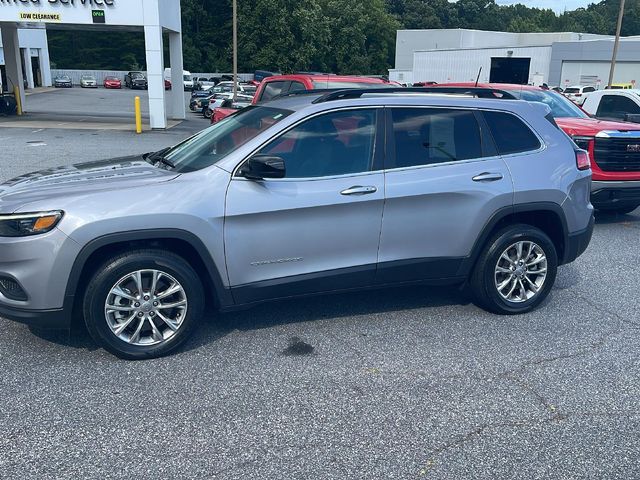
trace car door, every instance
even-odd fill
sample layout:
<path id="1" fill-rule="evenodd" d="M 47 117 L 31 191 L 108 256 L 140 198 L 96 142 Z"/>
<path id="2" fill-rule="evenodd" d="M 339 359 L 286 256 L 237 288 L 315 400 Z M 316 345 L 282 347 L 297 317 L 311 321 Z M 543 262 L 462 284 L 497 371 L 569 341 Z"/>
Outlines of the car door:
<path id="1" fill-rule="evenodd" d="M 381 170 L 383 150 L 383 136 L 379 132 L 381 109 L 367 108 L 363 109 L 346 109 L 324 113 L 303 121 L 262 147 L 255 153 L 280 157 L 285 161 L 286 177 L 281 179 L 250 180 L 241 176 L 237 169 L 229 185 L 226 199 L 225 246 L 228 276 L 236 303 L 246 303 L 263 299 L 370 285 L 374 280 L 384 199 L 384 176 Z"/>
<path id="2" fill-rule="evenodd" d="M 478 114 L 472 110 L 440 108 L 392 107 L 387 109 L 387 153 L 385 167 L 385 183 L 386 195 L 380 245 L 377 283 L 449 278 L 458 277 L 460 268 L 491 216 L 501 208 L 513 206 L 513 189 L 509 169 L 496 152 L 495 147 Z"/>

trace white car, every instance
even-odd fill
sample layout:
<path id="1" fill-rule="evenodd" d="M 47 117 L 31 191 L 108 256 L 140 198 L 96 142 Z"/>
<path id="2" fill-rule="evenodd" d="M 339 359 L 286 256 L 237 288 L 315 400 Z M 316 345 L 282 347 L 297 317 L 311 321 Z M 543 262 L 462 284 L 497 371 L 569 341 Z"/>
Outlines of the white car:
<path id="1" fill-rule="evenodd" d="M 586 99 L 591 93 L 596 91 L 595 87 L 591 86 L 583 86 L 577 85 L 575 86 L 570 86 L 565 89 L 563 93 L 564 95 L 578 105 L 582 106 Z"/>
<path id="2" fill-rule="evenodd" d="M 588 113 L 600 119 L 623 121 L 630 121 L 636 123 L 640 123 L 640 89 L 608 89 L 594 92 L 589 95 L 584 102 L 582 108 Z"/>
<path id="3" fill-rule="evenodd" d="M 203 114 L 204 118 L 211 118 L 212 113 L 215 108 L 220 108 L 225 100 L 232 99 L 234 93 L 230 92 L 222 92 L 214 95 L 210 100 L 208 108 L 204 109 Z M 238 102 L 244 102 L 251 103 L 253 96 L 239 93 L 236 98 Z"/>
<path id="4" fill-rule="evenodd" d="M 193 91 L 194 83 L 190 72 L 183 69 L 183 85 L 185 91 Z M 164 75 L 164 79 L 171 82 L 171 68 L 165 68 Z"/>

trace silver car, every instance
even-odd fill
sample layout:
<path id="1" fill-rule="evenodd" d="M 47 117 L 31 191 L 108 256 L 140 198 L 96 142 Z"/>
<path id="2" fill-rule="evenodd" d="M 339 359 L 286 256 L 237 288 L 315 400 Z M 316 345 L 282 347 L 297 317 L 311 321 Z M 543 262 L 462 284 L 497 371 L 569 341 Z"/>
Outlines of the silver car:
<path id="1" fill-rule="evenodd" d="M 0 186 L 0 316 L 45 327 L 69 327 L 73 317 L 83 318 L 92 337 L 108 351 L 127 359 L 151 358 L 168 353 L 184 342 L 201 322 L 205 306 L 227 310 L 279 298 L 405 283 L 465 285 L 479 306 L 501 315 L 528 312 L 543 301 L 553 286 L 558 266 L 572 261 L 588 247 L 593 227 L 593 209 L 589 202 L 591 172 L 588 155 L 556 127 L 543 104 L 455 95 L 421 95 L 353 90 L 295 95 L 245 109 L 169 149 L 144 155 L 59 168 L 18 177 Z"/>
<path id="2" fill-rule="evenodd" d="M 96 77 L 95 77 L 91 75 L 82 75 L 81 77 L 80 84 L 81 88 L 97 88 L 97 82 Z"/>

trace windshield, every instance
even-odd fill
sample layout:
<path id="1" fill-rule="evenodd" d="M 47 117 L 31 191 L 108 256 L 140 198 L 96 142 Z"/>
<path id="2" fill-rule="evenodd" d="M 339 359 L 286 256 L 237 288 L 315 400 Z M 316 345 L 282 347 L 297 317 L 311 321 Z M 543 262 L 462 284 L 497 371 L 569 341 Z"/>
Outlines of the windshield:
<path id="1" fill-rule="evenodd" d="M 520 99 L 532 102 L 536 102 L 543 103 L 550 107 L 553 118 L 569 117 L 580 118 L 588 118 L 588 116 L 577 106 L 567 98 L 555 92 L 546 90 L 523 90 L 517 91 L 510 91 L 511 94 Z"/>
<path id="2" fill-rule="evenodd" d="M 164 154 L 164 158 L 172 163 L 178 172 L 188 172 L 202 169 L 215 164 L 264 131 L 282 120 L 292 113 L 291 111 L 267 107 L 249 107 L 236 114 L 228 117 L 181 143 Z"/>
<path id="3" fill-rule="evenodd" d="M 144 75 L 142 73 L 138 72 L 135 72 L 131 74 L 132 79 L 133 78 L 144 78 Z"/>
<path id="4" fill-rule="evenodd" d="M 573 87 L 569 87 L 564 90 L 564 93 L 580 93 L 580 89 L 578 88 Z"/>
<path id="5" fill-rule="evenodd" d="M 383 88 L 394 87 L 397 85 L 386 83 L 364 82 L 337 81 L 323 80 L 314 80 L 313 83 L 314 89 L 339 89 L 362 88 Z"/>
<path id="6" fill-rule="evenodd" d="M 187 82 L 192 80 L 191 76 L 189 75 L 184 75 L 183 78 L 184 81 L 188 81 Z"/>

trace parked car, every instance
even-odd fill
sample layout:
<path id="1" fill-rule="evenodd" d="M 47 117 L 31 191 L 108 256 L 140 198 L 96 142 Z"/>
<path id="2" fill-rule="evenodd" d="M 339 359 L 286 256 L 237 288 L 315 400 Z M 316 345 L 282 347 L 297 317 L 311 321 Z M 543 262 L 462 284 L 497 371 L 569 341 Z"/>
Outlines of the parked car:
<path id="1" fill-rule="evenodd" d="M 148 83 L 146 75 L 142 72 L 136 71 L 134 72 L 130 72 L 125 75 L 125 87 L 132 89 L 148 89 Z"/>
<path id="2" fill-rule="evenodd" d="M 226 99 L 222 101 L 220 106 L 212 109 L 211 119 L 211 123 L 213 124 L 218 122 L 230 115 L 238 111 L 251 105 L 251 101 L 235 101 L 232 99 Z"/>
<path id="3" fill-rule="evenodd" d="M 59 88 L 72 88 L 73 84 L 70 76 L 66 75 L 60 75 L 54 78 L 54 87 Z"/>
<path id="4" fill-rule="evenodd" d="M 194 82 L 191 75 L 190 71 L 183 70 L 183 86 L 185 91 L 194 91 Z M 164 79 L 170 81 L 171 79 L 171 68 L 165 68 L 164 73 Z"/>
<path id="5" fill-rule="evenodd" d="M 171 90 L 172 86 L 171 81 L 167 79 L 164 79 L 164 84 L 165 90 Z"/>
<path id="6" fill-rule="evenodd" d="M 122 83 L 120 79 L 116 77 L 112 76 L 107 76 L 104 81 L 104 85 L 103 83 L 105 89 L 121 89 L 122 87 Z"/>
<path id="7" fill-rule="evenodd" d="M 17 103 L 15 97 L 11 94 L 5 93 L 4 94 L 0 88 L 0 115 L 15 115 L 17 112 Z"/>
<path id="8" fill-rule="evenodd" d="M 214 94 L 209 94 L 208 96 L 192 97 L 190 101 L 189 107 L 192 112 L 196 112 L 203 113 L 204 109 L 208 108 L 210 100 L 214 97 Z"/>
<path id="9" fill-rule="evenodd" d="M 223 93 L 218 93 L 214 94 L 210 99 L 207 107 L 203 109 L 202 113 L 205 118 L 211 119 L 213 114 L 213 110 L 222 106 L 223 102 L 228 99 L 233 99 L 233 92 L 225 92 Z M 250 104 L 253 98 L 251 95 L 237 94 L 236 97 L 236 101 L 246 104 Z M 218 117 L 224 114 L 218 111 Z"/>
<path id="10" fill-rule="evenodd" d="M 562 87 L 558 86 L 554 86 L 550 87 L 550 89 L 558 93 L 562 93 L 561 94 L 565 91 L 564 90 Z"/>
<path id="11" fill-rule="evenodd" d="M 81 88 L 97 88 L 97 82 L 96 77 L 95 77 L 91 75 L 82 75 L 81 77 L 80 84 Z"/>
<path id="12" fill-rule="evenodd" d="M 640 90 L 636 89 L 623 89 L 617 90 L 602 90 L 594 92 L 586 99 L 582 107 L 585 111 L 591 115 L 604 120 L 627 121 L 636 123 L 640 123 Z"/>
<path id="13" fill-rule="evenodd" d="M 292 75 L 283 75 L 271 76 L 264 79 L 258 87 L 253 102 L 255 104 L 267 101 L 277 96 L 296 91 L 303 90 L 335 89 L 354 88 L 372 87 L 376 86 L 383 87 L 395 87 L 385 79 L 359 76 L 344 76 L 325 74 L 294 74 Z"/>
<path id="14" fill-rule="evenodd" d="M 481 87 L 494 88 L 508 92 L 519 99 L 547 104 L 557 125 L 577 143 L 580 147 L 589 152 L 592 162 L 593 176 L 591 202 L 597 210 L 621 213 L 628 213 L 640 206 L 640 125 L 623 122 L 608 121 L 591 118 L 581 109 L 561 95 L 532 86 L 501 84 L 480 84 Z M 473 83 L 439 85 L 431 88 L 458 86 L 469 88 Z"/>
<path id="15" fill-rule="evenodd" d="M 595 87 L 591 86 L 578 86 L 571 86 L 566 88 L 563 93 L 565 96 L 575 103 L 580 106 L 582 105 L 589 94 L 596 91 Z"/>
<path id="16" fill-rule="evenodd" d="M 468 284 L 476 303 L 491 312 L 516 315 L 537 308 L 553 287 L 558 266 L 574 261 L 589 245 L 594 221 L 589 198 L 589 157 L 551 122 L 548 108 L 538 104 L 446 95 L 356 95 L 345 90 L 322 95 L 292 96 L 245 109 L 175 146 L 155 153 L 48 170 L 14 179 L 0 186 L 0 316 L 45 327 L 68 327 L 75 314 L 83 318 L 92 337 L 105 349 L 125 359 L 143 359 L 168 354 L 184 342 L 202 321 L 205 303 L 226 311 L 273 299 L 414 282 L 449 285 Z"/>
<path id="17" fill-rule="evenodd" d="M 634 89 L 634 84 L 630 83 L 621 83 L 617 84 L 612 84 L 609 86 L 605 86 L 605 89 Z"/>

